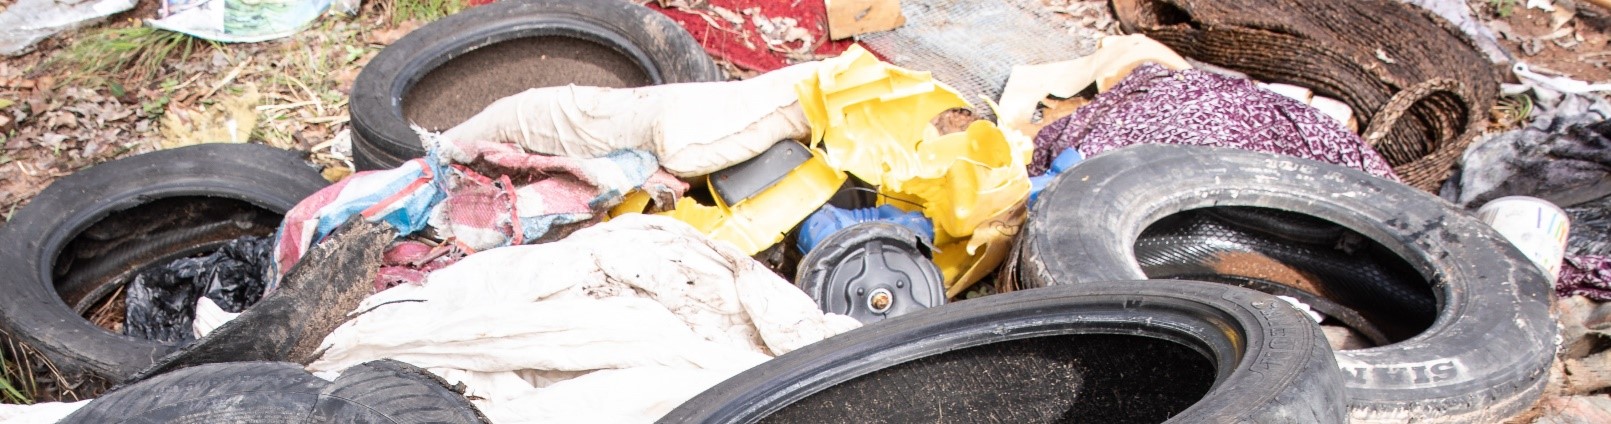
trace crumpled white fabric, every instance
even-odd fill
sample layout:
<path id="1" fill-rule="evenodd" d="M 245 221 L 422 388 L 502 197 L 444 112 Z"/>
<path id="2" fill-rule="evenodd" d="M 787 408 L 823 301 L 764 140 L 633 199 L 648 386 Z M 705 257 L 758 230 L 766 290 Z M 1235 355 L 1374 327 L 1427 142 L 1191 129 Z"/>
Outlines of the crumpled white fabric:
<path id="1" fill-rule="evenodd" d="M 51 424 L 59 421 L 87 404 L 91 400 L 82 400 L 75 402 L 49 402 L 25 405 L 7 404 L 0 404 L 0 421 L 9 424 Z"/>
<path id="2" fill-rule="evenodd" d="M 355 316 L 323 340 L 324 355 L 308 366 L 309 372 L 338 371 L 369 360 L 391 358 L 428 369 L 452 383 L 465 383 L 467 396 L 494 422 L 652 422 L 690 397 L 732 375 L 775 356 L 859 326 L 853 318 L 822 313 L 805 294 L 729 244 L 708 239 L 683 222 L 660 216 L 630 214 L 578 231 L 563 240 L 539 245 L 503 247 L 473 254 L 455 264 L 431 273 L 423 286 L 403 285 L 371 296 L 356 308 Z"/>
<path id="3" fill-rule="evenodd" d="M 667 171 L 682 178 L 705 175 L 754 157 L 781 139 L 802 139 L 811 133 L 793 86 L 813 74 L 817 62 L 794 65 L 742 81 L 673 84 L 634 88 L 616 88 L 572 86 L 536 88 L 496 101 L 471 118 L 443 133 L 444 140 L 484 140 L 518 144 L 531 153 L 584 158 L 599 157 L 617 150 L 632 149 L 652 152 Z"/>

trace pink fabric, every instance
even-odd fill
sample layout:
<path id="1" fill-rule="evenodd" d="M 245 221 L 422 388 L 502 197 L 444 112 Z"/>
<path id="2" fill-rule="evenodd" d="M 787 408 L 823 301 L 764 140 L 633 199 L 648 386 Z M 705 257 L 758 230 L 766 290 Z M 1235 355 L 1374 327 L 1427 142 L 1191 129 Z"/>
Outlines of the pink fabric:
<path id="1" fill-rule="evenodd" d="M 1065 148 L 1074 147 L 1087 158 L 1115 149 L 1137 144 L 1172 144 L 1227 147 L 1293 156 L 1354 168 L 1388 180 L 1400 181 L 1386 160 L 1359 137 L 1331 118 L 1298 101 L 1257 87 L 1251 81 L 1195 70 L 1172 71 L 1152 63 L 1137 68 L 1121 82 L 1072 114 L 1045 127 L 1037 134 L 1033 159 L 1029 167 L 1030 176 L 1046 173 L 1052 159 Z"/>

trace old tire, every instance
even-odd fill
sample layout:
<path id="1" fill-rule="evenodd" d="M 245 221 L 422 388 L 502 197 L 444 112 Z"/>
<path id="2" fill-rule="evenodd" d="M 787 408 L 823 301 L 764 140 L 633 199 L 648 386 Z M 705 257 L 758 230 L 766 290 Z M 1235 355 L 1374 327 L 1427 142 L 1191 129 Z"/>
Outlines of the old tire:
<path id="1" fill-rule="evenodd" d="M 360 170 L 392 168 L 410 159 L 423 156 L 425 151 L 403 112 L 403 98 L 410 88 L 434 69 L 454 58 L 495 43 L 527 37 L 560 36 L 580 39 L 605 46 L 635 62 L 653 84 L 722 81 L 726 76 L 690 35 L 673 21 L 656 11 L 630 2 L 611 0 L 518 0 L 500 2 L 468 9 L 419 28 L 384 49 L 364 67 L 354 82 L 351 94 L 350 116 L 353 133 L 354 164 Z"/>
<path id="2" fill-rule="evenodd" d="M 7 270 L 0 280 L 0 324 L 11 334 L 44 354 L 66 372 L 85 372 L 117 382 L 176 349 L 177 345 L 133 338 L 97 327 L 81 316 L 63 299 L 79 297 L 79 303 L 105 296 L 112 279 L 149 264 L 193 252 L 195 248 L 247 235 L 271 235 L 285 210 L 329 183 L 297 153 L 260 145 L 206 144 L 148 153 L 97 165 L 56 181 L 15 214 L 0 234 L 0 269 Z M 137 213 L 165 214 L 161 220 L 138 219 L 125 226 L 95 225 L 117 223 L 108 217 Z M 101 249 L 79 248 L 74 239 L 90 240 Z M 172 203 L 184 208 L 164 209 Z"/>
<path id="3" fill-rule="evenodd" d="M 1337 361 L 1344 373 L 1353 422 L 1496 422 L 1529 406 L 1541 394 L 1555 350 L 1556 327 L 1548 312 L 1551 297 L 1550 284 L 1542 272 L 1489 226 L 1426 193 L 1346 168 L 1311 161 L 1229 149 L 1177 146 L 1141 145 L 1115 151 L 1087 160 L 1058 179 L 1041 194 L 1025 228 L 1020 278 L 1032 286 L 1146 278 L 1136 262 L 1132 245 L 1145 227 L 1179 211 L 1216 206 L 1252 206 L 1301 213 L 1337 223 L 1383 245 L 1429 279 L 1439 307 L 1432 326 L 1407 340 L 1385 346 L 1337 352 Z"/>
<path id="4" fill-rule="evenodd" d="M 790 352 L 741 373 L 692 398 L 659 420 L 663 423 L 751 423 L 767 418 L 769 422 L 967 422 L 973 419 L 1001 422 L 1044 422 L 1071 419 L 1081 422 L 1272 422 L 1343 423 L 1346 415 L 1341 382 L 1330 350 L 1316 325 L 1290 305 L 1264 293 L 1204 282 L 1157 280 L 1040 288 L 968 300 L 918 311 L 872 324 Z M 1074 388 L 1060 387 L 1047 369 L 1015 363 L 1105 344 L 1077 342 L 1093 337 L 1105 340 L 1128 337 L 1182 348 L 1188 358 L 1203 361 L 1206 381 L 1146 381 L 1146 374 L 1173 365 L 1135 361 L 1110 369 L 1091 367 L 1071 376 Z M 1119 374 L 1139 385 L 1113 397 L 1139 400 L 1186 385 L 1199 385 L 1200 398 L 1187 399 L 1181 410 L 1156 411 L 1162 416 L 1134 416 L 1131 408 L 1097 405 L 1106 394 L 1095 382 Z M 953 367 L 908 367 L 983 349 L 1004 348 L 1035 339 L 1050 342 L 1023 357 L 967 357 Z M 937 391 L 938 399 L 912 395 L 933 382 L 963 380 L 960 391 Z M 835 389 L 874 382 L 873 398 L 853 396 L 837 399 Z M 1064 397 L 1074 400 L 1070 409 L 1031 411 L 1045 403 L 1034 399 Z M 1113 355 L 1144 354 L 1158 349 L 1110 349 Z M 984 386 L 1018 393 L 984 392 Z M 1037 361 L 1043 366 L 1058 367 L 1066 363 Z M 869 415 L 852 416 L 865 409 L 874 409 Z M 1101 361 L 1102 354 L 1083 358 Z"/>
<path id="5" fill-rule="evenodd" d="M 447 387 L 443 381 L 423 370 L 397 361 L 383 360 L 361 364 L 344 371 L 332 383 L 313 376 L 294 363 L 276 362 L 242 362 L 204 365 L 167 373 L 136 384 L 118 388 L 91 402 L 61 421 L 65 424 L 88 423 L 267 422 L 294 423 L 485 423 L 485 418 L 463 395 Z"/>

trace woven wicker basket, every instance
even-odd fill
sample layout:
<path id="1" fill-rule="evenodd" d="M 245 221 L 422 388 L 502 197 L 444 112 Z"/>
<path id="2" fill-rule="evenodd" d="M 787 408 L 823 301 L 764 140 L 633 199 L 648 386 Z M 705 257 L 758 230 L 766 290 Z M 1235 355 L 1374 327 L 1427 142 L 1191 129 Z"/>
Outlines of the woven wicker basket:
<path id="1" fill-rule="evenodd" d="M 1308 87 L 1320 95 L 1339 99 L 1351 107 L 1363 128 L 1362 137 L 1384 155 L 1406 184 L 1433 192 L 1447 179 L 1457 158 L 1482 130 L 1497 93 L 1497 75 L 1494 68 L 1462 32 L 1432 14 L 1394 0 L 1255 0 L 1227 1 L 1153 0 L 1113 0 L 1114 9 L 1125 31 L 1144 34 L 1166 44 L 1184 56 L 1248 74 L 1256 79 Z"/>

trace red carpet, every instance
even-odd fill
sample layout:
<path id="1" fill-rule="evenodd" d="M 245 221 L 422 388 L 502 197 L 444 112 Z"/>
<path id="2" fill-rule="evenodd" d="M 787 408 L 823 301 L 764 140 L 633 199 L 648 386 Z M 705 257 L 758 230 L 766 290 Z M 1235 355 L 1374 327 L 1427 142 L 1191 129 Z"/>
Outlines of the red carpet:
<path id="1" fill-rule="evenodd" d="M 769 18 L 792 18 L 796 20 L 796 26 L 810 33 L 812 39 L 819 43 L 817 47 L 807 53 L 818 56 L 836 56 L 854 43 L 850 40 L 831 41 L 827 39 L 826 11 L 822 0 L 709 0 L 699 13 L 661 7 L 656 1 L 649 1 L 647 6 L 662 12 L 683 26 L 710 54 L 727 60 L 744 69 L 764 72 L 781 68 L 791 63 L 789 54 L 769 49 L 756 26 L 754 17 L 743 13 L 745 9 L 758 8 L 757 15 Z M 741 25 L 731 22 L 715 11 L 716 6 L 734 12 L 727 16 L 743 18 Z M 804 43 L 795 41 L 776 48 L 789 51 L 799 51 Z M 801 60 L 810 60 L 814 57 L 800 57 Z"/>

